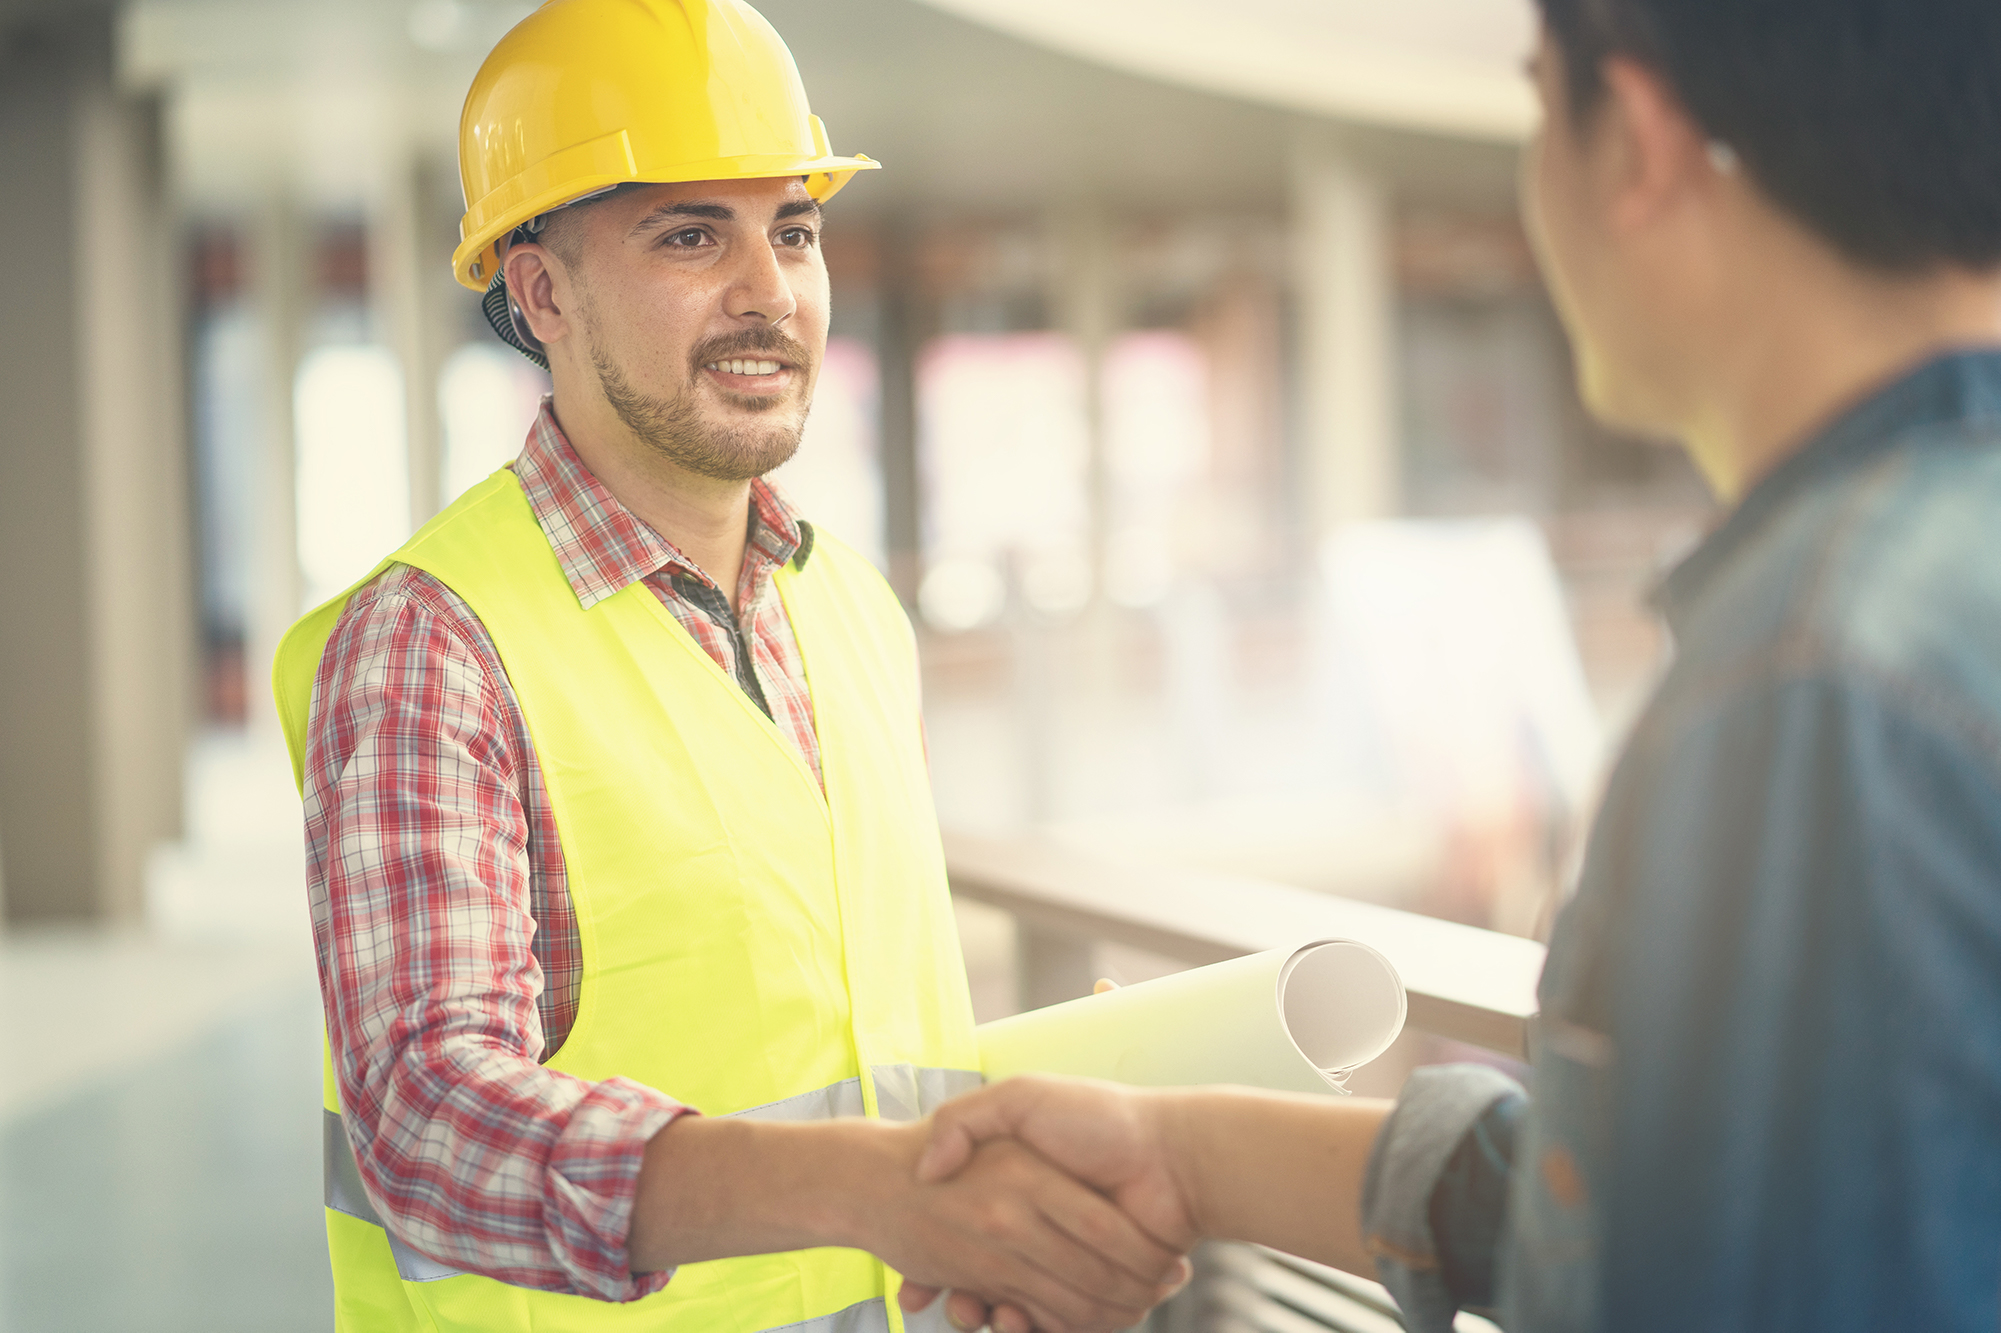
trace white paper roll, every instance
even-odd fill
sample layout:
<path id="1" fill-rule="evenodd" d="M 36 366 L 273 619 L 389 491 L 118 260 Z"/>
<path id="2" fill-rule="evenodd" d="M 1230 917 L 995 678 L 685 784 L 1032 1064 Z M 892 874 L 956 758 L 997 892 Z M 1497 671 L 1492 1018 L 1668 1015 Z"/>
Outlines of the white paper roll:
<path id="1" fill-rule="evenodd" d="M 1386 957 L 1354 941 L 1324 940 L 1235 959 L 988 1023 L 977 1029 L 984 1073 L 991 1081 L 1030 1071 L 1092 1077 L 1147 1087 L 1229 1083 L 1300 1092 L 1340 1092 L 1342 1075 L 1382 1054 L 1401 1031 L 1407 1013 L 1404 986 Z"/>

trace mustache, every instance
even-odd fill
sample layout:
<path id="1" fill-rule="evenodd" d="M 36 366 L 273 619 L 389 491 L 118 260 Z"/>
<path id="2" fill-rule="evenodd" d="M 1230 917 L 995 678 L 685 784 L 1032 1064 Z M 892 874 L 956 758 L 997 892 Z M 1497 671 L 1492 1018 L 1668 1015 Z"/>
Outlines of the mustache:
<path id="1" fill-rule="evenodd" d="M 812 357 L 806 346 L 777 328 L 755 328 L 713 338 L 698 345 L 691 353 L 691 371 L 698 371 L 712 362 L 758 354 L 767 359 L 778 360 L 801 370 L 812 368 Z"/>

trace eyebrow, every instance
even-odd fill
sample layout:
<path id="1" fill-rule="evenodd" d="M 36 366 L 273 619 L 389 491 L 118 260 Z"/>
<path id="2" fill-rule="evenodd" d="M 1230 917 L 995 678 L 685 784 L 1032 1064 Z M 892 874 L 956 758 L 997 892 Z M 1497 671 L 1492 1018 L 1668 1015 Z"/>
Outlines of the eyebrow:
<path id="1" fill-rule="evenodd" d="M 696 201 L 676 201 L 664 204 L 643 217 L 631 228 L 631 234 L 636 235 L 674 220 L 692 218 L 723 222 L 736 221 L 736 211 L 725 204 Z M 787 201 L 776 210 L 775 219 L 782 220 L 807 214 L 819 215 L 821 207 L 817 201 L 807 199 Z"/>

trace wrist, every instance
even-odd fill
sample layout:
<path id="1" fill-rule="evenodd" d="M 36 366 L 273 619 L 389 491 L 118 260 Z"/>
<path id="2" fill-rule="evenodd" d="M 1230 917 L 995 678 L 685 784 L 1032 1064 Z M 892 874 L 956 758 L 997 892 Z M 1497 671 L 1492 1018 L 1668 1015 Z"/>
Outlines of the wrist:
<path id="1" fill-rule="evenodd" d="M 1217 1118 L 1216 1093 L 1200 1088 L 1167 1090 L 1152 1094 L 1151 1109 L 1169 1171 L 1199 1238 L 1211 1239 L 1217 1234 L 1213 1222 L 1213 1180 L 1216 1169 L 1211 1129 Z"/>
<path id="2" fill-rule="evenodd" d="M 924 1145 L 928 1127 L 923 1123 L 895 1123 L 878 1120 L 845 1119 L 813 1127 L 816 1137 L 803 1198 L 798 1201 L 815 1244 L 879 1251 L 891 1231 L 902 1200 L 915 1185 L 916 1164 Z"/>
<path id="3" fill-rule="evenodd" d="M 894 1190 L 911 1186 L 924 1127 L 855 1119 L 805 1124 L 772 1123 L 688 1116 L 662 1129 L 649 1144 L 638 1182 L 627 1253 L 633 1271 L 654 1271 L 687 1262 L 821 1246 L 869 1248 L 883 1229 L 884 1214 L 895 1205 Z"/>

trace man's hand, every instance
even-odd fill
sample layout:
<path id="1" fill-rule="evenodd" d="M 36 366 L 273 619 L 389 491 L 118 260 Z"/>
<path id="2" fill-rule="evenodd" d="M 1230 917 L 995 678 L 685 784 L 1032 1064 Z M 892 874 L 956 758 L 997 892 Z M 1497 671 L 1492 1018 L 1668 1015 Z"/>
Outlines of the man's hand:
<path id="1" fill-rule="evenodd" d="M 979 1153 L 1010 1139 L 1025 1145 L 1059 1168 L 1105 1194 L 1154 1241 L 1177 1256 L 1186 1252 L 1199 1237 L 1189 1192 L 1175 1174 L 1167 1147 L 1168 1096 L 1094 1081 L 1029 1076 L 997 1084 L 948 1103 L 932 1116 L 929 1142 L 916 1168 L 919 1181 L 948 1180 Z M 996 1289 L 961 1281 L 947 1313 L 959 1328 L 976 1328 L 989 1321 L 1003 1333 L 1025 1333 L 1044 1324 L 1041 1316 Z M 899 1298 L 905 1310 L 920 1310 L 936 1299 L 939 1284 L 926 1285 L 918 1273 L 903 1270 L 908 1276 Z M 1186 1282 L 1186 1261 L 1182 1259 L 1146 1303 L 1150 1306 Z"/>

